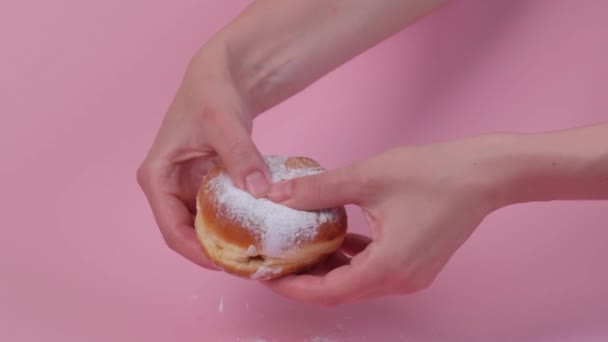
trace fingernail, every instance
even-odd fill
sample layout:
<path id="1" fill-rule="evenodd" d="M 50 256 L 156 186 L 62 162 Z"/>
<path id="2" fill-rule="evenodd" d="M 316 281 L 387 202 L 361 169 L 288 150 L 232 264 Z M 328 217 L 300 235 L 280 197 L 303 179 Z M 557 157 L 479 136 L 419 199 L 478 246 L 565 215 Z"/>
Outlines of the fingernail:
<path id="1" fill-rule="evenodd" d="M 292 196 L 293 190 L 292 182 L 283 182 L 274 184 L 268 194 L 268 196 L 272 201 L 277 202 L 282 202 L 288 199 Z"/>
<path id="2" fill-rule="evenodd" d="M 263 173 L 259 171 L 255 171 L 249 175 L 245 178 L 245 182 L 246 190 L 255 197 L 261 197 L 266 195 L 269 186 L 266 178 Z"/>

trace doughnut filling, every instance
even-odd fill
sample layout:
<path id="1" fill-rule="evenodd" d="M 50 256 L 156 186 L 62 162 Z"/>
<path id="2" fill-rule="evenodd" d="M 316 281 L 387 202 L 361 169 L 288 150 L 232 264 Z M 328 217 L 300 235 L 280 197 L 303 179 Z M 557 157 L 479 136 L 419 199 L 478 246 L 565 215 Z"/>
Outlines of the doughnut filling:
<path id="1" fill-rule="evenodd" d="M 344 207 L 312 211 L 301 211 L 273 202 L 266 198 L 257 199 L 234 185 L 222 166 L 218 166 L 205 176 L 197 195 L 197 211 L 195 222 L 197 236 L 207 257 L 219 268 L 234 275 L 255 279 L 270 279 L 305 270 L 319 262 L 339 248 L 344 238 L 347 228 L 347 219 Z M 324 171 L 313 159 L 301 157 L 265 156 L 265 160 L 270 172 L 273 183 L 294 178 L 316 174 Z"/>

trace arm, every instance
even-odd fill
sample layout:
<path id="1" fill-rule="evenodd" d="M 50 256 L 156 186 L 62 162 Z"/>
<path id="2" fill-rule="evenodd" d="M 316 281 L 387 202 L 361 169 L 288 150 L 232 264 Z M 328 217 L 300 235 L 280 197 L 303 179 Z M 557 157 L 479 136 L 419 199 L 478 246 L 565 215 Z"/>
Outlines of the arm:
<path id="1" fill-rule="evenodd" d="M 398 148 L 381 154 L 370 159 L 320 174 L 275 184 L 270 191 L 270 199 L 298 209 L 318 209 L 354 203 L 362 208 L 370 228 L 373 240 L 364 241 L 359 237 L 351 237 L 359 242 L 355 253 L 344 248 L 344 252 L 355 257 L 334 256 L 334 268 L 324 275 L 306 275 L 285 277 L 267 284 L 276 291 L 294 299 L 324 304 L 335 304 L 362 300 L 382 296 L 417 292 L 429 286 L 459 247 L 464 243 L 488 214 L 500 208 L 518 203 L 563 200 L 608 200 L 608 123 L 559 131 L 534 134 L 490 134 L 437 144 Z"/>
<path id="2" fill-rule="evenodd" d="M 502 196 L 506 203 L 517 203 L 539 201 L 566 200 L 589 200 L 608 199 L 608 123 L 594 125 L 540 134 L 521 135 L 511 139 L 511 143 L 505 145 L 500 157 L 496 157 L 495 166 L 492 171 L 501 176 L 496 178 L 494 187 L 499 191 L 503 192 Z"/>
<path id="3" fill-rule="evenodd" d="M 213 38 L 200 52 L 202 56 L 218 54 L 227 62 L 225 76 L 233 79 L 250 104 L 252 113 L 256 115 L 297 93 L 332 70 L 411 24 L 447 0 L 312 0 L 302 1 L 260 0 L 255 2 Z"/>
<path id="4" fill-rule="evenodd" d="M 195 210 L 194 198 L 203 175 L 218 162 L 223 163 L 235 185 L 257 197 L 265 196 L 269 188 L 269 175 L 262 156 L 251 139 L 252 121 L 255 116 L 293 95 L 339 65 L 413 22 L 443 1 L 437 0 L 308 0 L 304 1 L 258 0 L 199 49 L 189 64 L 179 89 L 168 110 L 153 144 L 137 172 L 137 179 L 147 198 L 158 226 L 168 246 L 195 263 L 208 268 L 214 268 L 202 254 L 193 229 L 192 215 Z"/>

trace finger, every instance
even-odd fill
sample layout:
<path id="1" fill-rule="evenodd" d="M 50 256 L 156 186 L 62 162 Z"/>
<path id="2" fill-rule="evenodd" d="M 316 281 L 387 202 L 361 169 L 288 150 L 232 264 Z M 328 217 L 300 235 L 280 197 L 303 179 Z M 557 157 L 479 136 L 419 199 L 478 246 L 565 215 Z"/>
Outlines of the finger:
<path id="1" fill-rule="evenodd" d="M 174 251 L 196 264 L 207 269 L 217 269 L 208 259 L 203 252 L 194 229 L 192 215 L 186 206 L 180 199 L 173 195 L 164 192 L 158 184 L 152 177 L 146 174 L 141 176 L 140 184 L 141 183 L 153 213 L 155 219 L 163 237 L 167 245 Z"/>
<path id="2" fill-rule="evenodd" d="M 266 283 L 272 290 L 291 299 L 303 302 L 325 305 L 335 305 L 350 302 L 365 294 L 369 293 L 383 286 L 387 268 L 378 257 L 367 257 L 365 252 L 352 259 L 350 264 L 339 267 L 322 276 L 314 275 L 294 275 L 270 281 Z"/>
<path id="3" fill-rule="evenodd" d="M 372 241 L 372 239 L 366 236 L 358 234 L 352 233 L 348 233 L 345 238 L 343 243 L 340 248 L 342 252 L 343 252 L 347 255 L 352 256 L 356 255 L 360 253 L 367 248 L 367 247 Z"/>
<path id="4" fill-rule="evenodd" d="M 313 210 L 324 209 L 349 204 L 359 204 L 361 185 L 359 179 L 358 170 L 353 166 L 349 166 L 343 168 L 327 171 L 314 175 L 297 178 L 273 184 L 268 194 L 269 199 L 273 201 L 296 209 L 307 210 Z"/>
<path id="5" fill-rule="evenodd" d="M 192 215 L 183 203 L 178 199 L 170 195 L 153 195 L 151 203 L 152 209 L 156 212 L 158 217 L 157 221 L 164 239 L 168 246 L 173 250 L 196 264 L 208 269 L 216 269 L 203 252 L 195 231 L 193 225 Z"/>
<path id="6" fill-rule="evenodd" d="M 209 114 L 214 119 L 209 119 L 208 134 L 212 146 L 219 156 L 226 168 L 229 175 L 238 188 L 245 190 L 255 197 L 262 197 L 266 195 L 270 186 L 270 178 L 267 166 L 263 157 L 252 140 L 248 131 L 238 116 L 221 114 Z"/>
<path id="7" fill-rule="evenodd" d="M 311 269 L 305 273 L 307 274 L 320 276 L 325 275 L 334 269 L 346 265 L 350 263 L 350 258 L 343 253 L 339 251 L 333 253 L 324 260 L 316 265 Z"/>
<path id="8" fill-rule="evenodd" d="M 208 172 L 220 163 L 219 157 L 215 156 L 206 157 L 201 158 L 197 158 L 181 162 L 181 164 L 175 167 L 180 169 L 180 171 L 175 171 L 183 175 L 180 179 L 180 191 L 176 194 L 179 198 L 187 207 L 192 215 L 195 215 L 197 211 L 196 204 L 196 196 L 199 191 L 202 180 Z"/>
<path id="9" fill-rule="evenodd" d="M 343 243 L 340 248 L 340 250 L 333 253 L 324 260 L 305 273 L 307 274 L 318 275 L 324 275 L 337 268 L 349 264 L 351 260 L 348 255 L 352 256 L 361 253 L 370 244 L 372 240 L 366 236 L 350 233 L 346 235 Z"/>
<path id="10" fill-rule="evenodd" d="M 362 293 L 358 296 L 349 301 L 350 304 L 355 303 L 361 303 L 387 296 L 394 295 L 394 293 L 390 293 L 390 292 L 383 288 L 377 288 L 379 289 L 375 289 L 368 292 Z"/>

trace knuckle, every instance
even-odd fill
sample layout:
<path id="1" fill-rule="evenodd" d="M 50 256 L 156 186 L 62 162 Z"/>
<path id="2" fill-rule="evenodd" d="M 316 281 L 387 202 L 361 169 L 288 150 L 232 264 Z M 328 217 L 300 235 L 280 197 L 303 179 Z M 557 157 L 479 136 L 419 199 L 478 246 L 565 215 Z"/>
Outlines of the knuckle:
<path id="1" fill-rule="evenodd" d="M 338 298 L 333 297 L 331 298 L 323 298 L 323 299 L 319 301 L 319 303 L 321 306 L 329 308 L 333 308 L 339 305 L 342 301 Z"/>
<path id="2" fill-rule="evenodd" d="M 386 257 L 376 262 L 374 266 L 377 276 L 380 281 L 389 281 L 387 280 L 398 278 L 401 273 L 401 271 L 398 266 L 392 258 Z"/>
<path id="3" fill-rule="evenodd" d="M 175 239 L 168 234 L 162 233 L 163 239 L 167 247 L 172 250 L 175 251 L 177 250 L 177 246 L 176 239 Z"/>
<path id="4" fill-rule="evenodd" d="M 207 106 L 206 106 L 199 112 L 198 117 L 199 120 L 206 125 L 212 125 L 217 121 L 220 114 L 219 113 L 220 111 L 215 108 Z"/>
<path id="5" fill-rule="evenodd" d="M 432 277 L 425 277 L 423 278 L 417 278 L 413 283 L 412 289 L 414 292 L 418 292 L 426 290 L 430 288 L 434 282 L 435 279 Z"/>
<path id="6" fill-rule="evenodd" d="M 249 140 L 242 138 L 231 140 L 226 147 L 227 157 L 233 160 L 241 162 L 252 159 L 255 155 L 253 151 L 254 151 L 252 144 Z"/>
<path id="7" fill-rule="evenodd" d="M 307 187 L 306 191 L 310 193 L 312 200 L 318 203 L 322 201 L 326 196 L 325 197 L 326 190 L 325 192 L 325 187 L 322 186 L 322 182 L 320 177 L 310 177 L 307 183 Z"/>
<path id="8" fill-rule="evenodd" d="M 145 189 L 147 186 L 149 178 L 149 169 L 146 164 L 141 164 L 136 171 L 136 176 L 137 182 L 140 187 L 140 188 Z"/>
<path id="9" fill-rule="evenodd" d="M 414 291 L 412 286 L 409 282 L 400 280 L 395 280 L 389 283 L 387 281 L 387 290 L 388 288 L 387 294 L 392 295 L 406 295 L 411 294 L 417 292 L 415 291 Z"/>
<path id="10" fill-rule="evenodd" d="M 398 278 L 397 282 L 394 284 L 399 290 L 399 294 L 410 294 L 420 292 L 429 288 L 433 282 L 434 279 L 414 274 L 410 272 L 402 272 Z"/>
<path id="11" fill-rule="evenodd" d="M 326 191 L 323 186 L 321 177 L 317 176 L 308 176 L 304 177 L 293 179 L 295 190 L 296 196 L 305 201 L 311 203 L 322 203 L 322 201 L 325 197 Z"/>
<path id="12" fill-rule="evenodd" d="M 379 284 L 383 284 L 392 287 L 398 287 L 405 282 L 409 278 L 407 274 L 399 264 L 398 262 L 395 262 L 396 257 L 391 257 L 390 255 L 386 255 L 378 258 L 375 262 L 373 266 L 375 282 Z"/>
<path id="13" fill-rule="evenodd" d="M 426 290 L 430 288 L 433 282 L 432 280 L 425 280 L 425 281 L 418 283 L 417 286 L 413 287 L 416 292 L 420 292 Z"/>
<path id="14" fill-rule="evenodd" d="M 354 169 L 354 182 L 356 185 L 356 190 L 359 196 L 365 198 L 376 193 L 382 187 L 383 183 L 382 178 L 377 175 L 373 172 L 368 171 L 361 168 Z"/>

